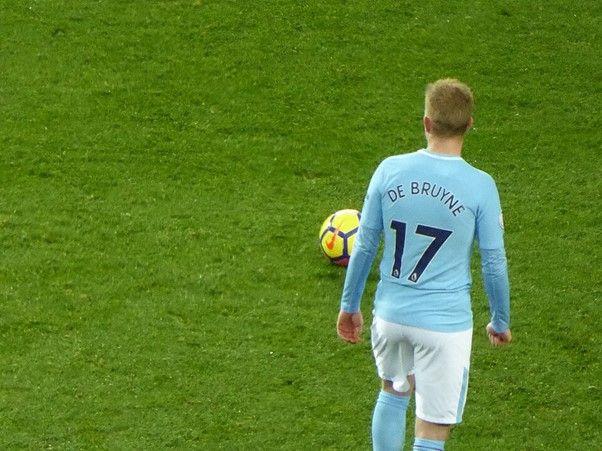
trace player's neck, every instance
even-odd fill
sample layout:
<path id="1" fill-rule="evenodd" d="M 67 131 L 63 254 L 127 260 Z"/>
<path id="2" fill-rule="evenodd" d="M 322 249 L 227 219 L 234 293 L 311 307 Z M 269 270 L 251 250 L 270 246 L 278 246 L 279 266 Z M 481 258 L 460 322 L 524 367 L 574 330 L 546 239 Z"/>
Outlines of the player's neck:
<path id="1" fill-rule="evenodd" d="M 427 135 L 427 142 L 428 150 L 435 153 L 451 156 L 461 156 L 462 149 L 463 145 L 463 136 L 455 137 L 439 137 L 431 135 Z"/>

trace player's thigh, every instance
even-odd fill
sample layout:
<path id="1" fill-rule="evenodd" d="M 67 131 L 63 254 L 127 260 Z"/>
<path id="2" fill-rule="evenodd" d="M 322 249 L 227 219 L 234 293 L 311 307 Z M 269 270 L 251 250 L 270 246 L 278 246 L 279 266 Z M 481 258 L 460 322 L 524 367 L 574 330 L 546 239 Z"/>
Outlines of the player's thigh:
<path id="1" fill-rule="evenodd" d="M 375 317 L 372 324 L 371 331 L 372 349 L 379 377 L 386 381 L 390 381 L 394 390 L 398 392 L 406 392 L 410 390 L 410 385 L 408 381 L 408 376 L 413 367 L 414 361 L 414 352 L 412 344 L 408 338 L 404 333 L 404 326 L 388 322 L 376 317 Z"/>
<path id="2" fill-rule="evenodd" d="M 453 333 L 444 333 L 428 331 L 421 331 L 414 348 L 414 369 L 416 381 L 416 415 L 425 421 L 442 424 L 453 424 L 461 422 L 467 391 L 472 335 L 472 330 Z"/>

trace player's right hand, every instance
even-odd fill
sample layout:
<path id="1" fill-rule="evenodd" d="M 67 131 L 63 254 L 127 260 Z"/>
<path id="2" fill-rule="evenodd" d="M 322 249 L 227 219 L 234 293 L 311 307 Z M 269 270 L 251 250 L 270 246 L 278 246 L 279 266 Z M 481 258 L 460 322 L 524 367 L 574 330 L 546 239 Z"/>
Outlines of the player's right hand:
<path id="1" fill-rule="evenodd" d="M 501 346 L 509 344 L 512 340 L 512 335 L 510 329 L 506 330 L 505 332 L 499 333 L 495 331 L 491 323 L 486 326 L 486 330 L 489 338 L 490 343 L 494 346 Z"/>
<path id="2" fill-rule="evenodd" d="M 361 313 L 362 312 L 350 313 L 340 310 L 337 322 L 337 333 L 339 337 L 348 342 L 353 343 L 358 343 L 361 339 L 361 335 L 363 324 L 363 317 Z"/>

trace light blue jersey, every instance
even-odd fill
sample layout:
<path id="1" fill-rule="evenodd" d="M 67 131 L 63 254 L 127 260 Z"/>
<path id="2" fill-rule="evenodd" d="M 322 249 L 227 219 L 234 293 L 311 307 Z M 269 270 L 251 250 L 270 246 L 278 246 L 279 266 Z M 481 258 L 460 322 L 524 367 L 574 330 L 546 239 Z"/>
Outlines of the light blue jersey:
<path id="1" fill-rule="evenodd" d="M 481 253 L 485 286 L 489 301 L 494 329 L 499 332 L 507 331 L 509 324 L 509 288 L 503 238 L 502 214 L 498 192 L 494 181 L 488 174 L 473 167 L 461 158 L 441 155 L 424 149 L 413 153 L 386 158 L 379 166 L 372 177 L 364 203 L 360 225 L 347 273 L 341 304 L 343 310 L 349 312 L 358 311 L 367 276 L 381 239 L 384 234 L 384 248 L 374 306 L 375 315 L 387 321 L 442 332 L 462 331 L 472 327 L 470 258 L 474 239 L 477 239 Z"/>

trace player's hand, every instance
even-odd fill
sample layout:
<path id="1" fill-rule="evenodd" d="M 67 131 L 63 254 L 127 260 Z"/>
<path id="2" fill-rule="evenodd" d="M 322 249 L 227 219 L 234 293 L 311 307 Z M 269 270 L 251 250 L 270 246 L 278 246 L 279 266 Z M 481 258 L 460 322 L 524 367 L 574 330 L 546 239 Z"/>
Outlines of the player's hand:
<path id="1" fill-rule="evenodd" d="M 491 323 L 486 326 L 486 330 L 489 338 L 490 343 L 494 346 L 501 346 L 509 344 L 512 340 L 512 335 L 510 329 L 506 330 L 505 332 L 499 333 L 495 331 Z"/>
<path id="2" fill-rule="evenodd" d="M 337 324 L 337 333 L 340 338 L 351 343 L 358 343 L 361 339 L 361 334 L 363 326 L 363 317 L 361 312 L 352 313 L 348 313 L 341 310 L 338 317 Z"/>

